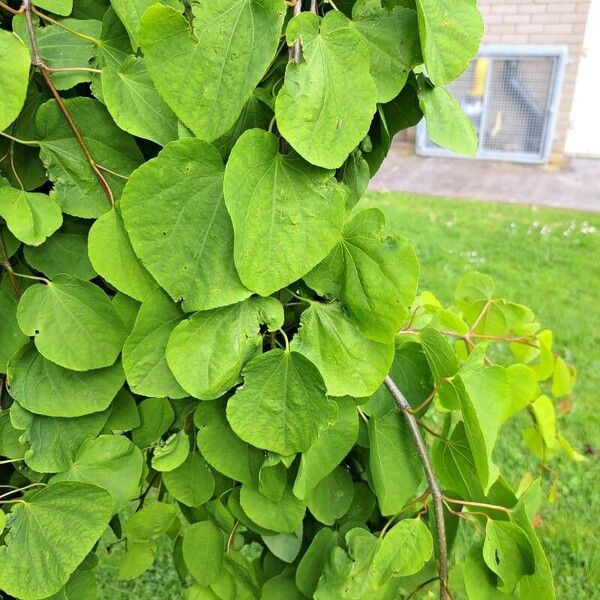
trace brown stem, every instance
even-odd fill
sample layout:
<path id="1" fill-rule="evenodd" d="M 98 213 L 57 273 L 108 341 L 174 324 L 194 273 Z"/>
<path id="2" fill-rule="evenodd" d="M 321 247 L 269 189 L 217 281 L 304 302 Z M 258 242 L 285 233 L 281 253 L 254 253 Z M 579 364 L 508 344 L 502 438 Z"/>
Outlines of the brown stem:
<path id="1" fill-rule="evenodd" d="M 448 588 L 448 557 L 443 505 L 443 494 L 433 470 L 427 449 L 416 419 L 410 412 L 411 406 L 393 380 L 388 375 L 385 379 L 386 387 L 403 414 L 415 443 L 431 494 L 434 507 L 434 513 L 437 531 L 438 547 L 438 566 L 440 582 L 440 600 L 447 600 L 451 598 Z"/>
<path id="2" fill-rule="evenodd" d="M 0 232 L 0 263 L 5 270 L 12 286 L 15 297 L 18 299 L 22 296 L 22 292 L 18 283 L 14 275 L 14 273 L 8 257 L 2 237 Z"/>
<path id="3" fill-rule="evenodd" d="M 301 58 L 301 50 L 300 39 L 295 41 L 295 42 L 290 52 L 290 60 L 298 64 Z M 299 15 L 302 11 L 302 0 L 296 0 L 293 10 L 293 15 L 295 16 Z"/>
<path id="4" fill-rule="evenodd" d="M 44 63 L 39 51 L 32 18 L 32 13 L 35 9 L 31 4 L 31 0 L 23 0 L 21 8 L 25 15 L 28 34 L 32 51 L 32 64 L 38 68 L 45 82 L 55 99 L 75 137 L 82 151 L 100 184 L 112 208 L 114 204 L 114 196 L 109 184 L 99 168 L 80 132 L 50 76 L 50 71 Z"/>

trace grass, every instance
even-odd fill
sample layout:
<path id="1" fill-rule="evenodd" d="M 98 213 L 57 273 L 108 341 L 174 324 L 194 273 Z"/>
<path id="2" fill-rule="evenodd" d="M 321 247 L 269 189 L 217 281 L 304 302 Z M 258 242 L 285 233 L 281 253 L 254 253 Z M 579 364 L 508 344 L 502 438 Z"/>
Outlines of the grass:
<path id="1" fill-rule="evenodd" d="M 456 284 L 462 274 L 474 270 L 486 273 L 495 279 L 499 295 L 524 304 L 533 309 L 542 325 L 554 331 L 556 349 L 577 366 L 578 376 L 572 400 L 572 408 L 559 416 L 559 427 L 581 453 L 587 447 L 600 448 L 600 416 L 598 403 L 600 384 L 600 215 L 565 210 L 412 196 L 394 193 L 371 193 L 365 204 L 380 208 L 386 215 L 388 232 L 401 233 L 413 243 L 421 263 L 421 288 L 433 291 L 442 301 L 451 302 Z M 552 465 L 560 471 L 558 499 L 552 504 L 547 502 L 541 509 L 542 522 L 538 531 L 552 564 L 556 580 L 558 598 L 572 600 L 597 598 L 600 584 L 600 552 L 597 548 L 597 524 L 600 517 L 600 462 L 600 452 L 585 463 L 575 463 L 561 458 Z M 518 424 L 512 424 L 497 452 L 497 461 L 517 477 L 524 472 L 537 468 L 521 441 Z"/>
<path id="2" fill-rule="evenodd" d="M 422 266 L 421 287 L 432 291 L 442 300 L 450 303 L 457 282 L 463 273 L 476 269 L 494 277 L 500 295 L 529 306 L 534 310 L 543 326 L 554 329 L 556 348 L 578 367 L 578 377 L 571 410 L 560 415 L 559 426 L 580 452 L 588 444 L 600 448 L 600 417 L 598 413 L 598 392 L 600 385 L 600 216 L 571 211 L 500 204 L 448 200 L 389 193 L 369 194 L 364 204 L 381 208 L 387 216 L 389 232 L 402 233 L 414 244 Z M 559 459 L 554 466 L 560 471 L 558 500 L 552 504 L 546 502 L 541 511 L 542 521 L 538 531 L 553 566 L 559 600 L 597 599 L 600 582 L 600 552 L 597 548 L 597 523 L 600 518 L 600 464 L 598 458 L 592 457 L 584 464 Z M 102 560 L 98 570 L 101 599 L 131 598 L 165 600 L 183 597 L 166 544 L 153 568 L 133 582 L 117 582 L 118 552 Z M 525 471 L 537 469 L 535 463 L 521 441 L 518 424 L 508 425 L 498 451 L 497 462 L 517 479 Z"/>

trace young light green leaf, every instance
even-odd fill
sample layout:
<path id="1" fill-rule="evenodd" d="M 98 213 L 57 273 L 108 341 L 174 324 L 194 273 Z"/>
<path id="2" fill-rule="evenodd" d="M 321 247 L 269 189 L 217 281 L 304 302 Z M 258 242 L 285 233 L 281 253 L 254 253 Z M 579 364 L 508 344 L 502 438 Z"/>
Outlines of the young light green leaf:
<path id="1" fill-rule="evenodd" d="M 187 433 L 182 429 L 167 439 L 164 444 L 159 446 L 154 449 L 151 465 L 156 471 L 165 472 L 173 471 L 184 463 L 189 454 L 190 448 L 189 439 Z"/>
<path id="2" fill-rule="evenodd" d="M 483 20 L 478 10 L 474 0 L 416 0 L 419 30 L 424 61 L 428 77 L 437 85 L 445 85 L 458 77 L 467 67 L 471 59 L 476 55 L 484 29 Z"/>
<path id="3" fill-rule="evenodd" d="M 35 471 L 42 473 L 57 473 L 67 470 L 71 465 L 76 454 L 85 440 L 96 437 L 103 428 L 108 418 L 111 409 L 75 418 L 49 417 L 28 412 L 16 402 L 12 406 L 10 412 L 11 422 L 14 428 L 24 431 L 21 441 L 26 444 L 25 461 L 28 466 Z"/>
<path id="4" fill-rule="evenodd" d="M 0 99 L 0 130 L 6 129 L 18 116 L 25 102 L 29 83 L 30 57 L 29 52 L 25 44 L 13 33 L 2 29 L 0 33 L 0 88 L 2 92 Z"/>
<path id="5" fill-rule="evenodd" d="M 262 351 L 262 336 L 260 332 L 260 324 L 264 317 L 262 305 L 268 304 L 270 299 L 252 298 L 230 306 L 197 313 L 176 326 L 170 336 L 166 348 L 166 356 L 168 365 L 178 382 L 188 393 L 197 398 L 207 400 L 218 398 L 235 385 L 241 381 L 241 372 L 244 365 Z M 224 343 L 228 352 L 223 352 Z"/>
<path id="6" fill-rule="evenodd" d="M 560 357 L 556 357 L 552 382 L 552 392 L 553 396 L 558 397 L 568 395 L 572 390 L 575 381 L 574 370 Z"/>
<path id="7" fill-rule="evenodd" d="M 389 344 L 408 316 L 408 310 L 414 300 L 418 281 L 419 267 L 414 251 L 406 239 L 400 236 L 384 237 L 385 216 L 377 209 L 373 208 L 360 212 L 346 224 L 341 238 L 328 257 L 303 279 L 321 295 L 330 295 L 341 300 L 365 335 L 376 341 Z"/>
<path id="8" fill-rule="evenodd" d="M 112 501 L 109 492 L 93 485 L 77 482 L 58 482 L 36 492 L 14 507 L 8 523 L 10 528 L 5 539 L 6 545 L 0 549 L 0 587 L 5 593 L 21 598 L 39 599 L 48 597 L 60 590 L 100 537 L 107 526 L 112 512 Z"/>
<path id="9" fill-rule="evenodd" d="M 280 500 L 276 502 L 268 499 L 257 491 L 245 485 L 242 485 L 240 495 L 241 507 L 251 520 L 261 527 L 275 532 L 288 533 L 295 531 L 302 521 L 305 513 L 305 504 L 296 498 L 288 486 Z"/>
<path id="10" fill-rule="evenodd" d="M 319 430 L 335 420 L 335 405 L 327 399 L 324 383 L 316 367 L 300 353 L 274 349 L 252 360 L 243 370 L 244 384 L 229 401 L 227 407 L 227 418 L 233 430 L 240 438 L 257 447 L 288 455 L 307 450 L 317 437 Z"/>
<path id="11" fill-rule="evenodd" d="M 226 406 L 227 402 L 224 398 L 201 403 L 194 414 L 194 424 L 198 430 L 197 439 L 198 447 L 203 456 L 212 467 L 224 475 L 249 486 L 257 485 L 258 472 L 264 460 L 264 452 L 241 440 L 233 431 L 226 418 Z"/>
<path id="12" fill-rule="evenodd" d="M 441 87 L 433 87 L 431 88 L 423 88 L 418 91 L 419 103 L 425 117 L 428 135 L 432 141 L 459 154 L 470 156 L 475 156 L 477 149 L 477 135 L 471 122 L 451 93 Z"/>
<path id="13" fill-rule="evenodd" d="M 389 370 L 394 356 L 394 343 L 384 344 L 368 339 L 349 318 L 338 303 L 326 304 L 313 303 L 302 315 L 300 332 L 293 338 L 292 349 L 307 357 L 319 370 L 325 381 L 328 394 L 335 396 L 365 397 L 374 393 L 382 382 Z"/>
<path id="14" fill-rule="evenodd" d="M 170 143 L 159 155 L 139 168 L 128 181 L 120 206 L 125 226 L 135 251 L 144 265 L 156 280 L 175 301 L 183 300 L 183 307 L 185 311 L 206 310 L 235 303 L 251 295 L 240 281 L 233 263 L 233 231 L 222 194 L 224 167 L 220 154 L 214 146 L 197 139 L 185 139 Z"/>
<path id="15" fill-rule="evenodd" d="M 215 482 L 212 473 L 198 452 L 191 452 L 183 464 L 174 470 L 163 473 L 163 479 L 166 487 L 170 494 L 179 502 L 189 507 L 198 507 L 205 503 L 212 497 L 215 486 Z"/>
<path id="16" fill-rule="evenodd" d="M 81 446 L 68 469 L 54 476 L 50 482 L 63 481 L 79 481 L 96 485 L 106 490 L 111 494 L 113 501 L 113 513 L 116 513 L 138 494 L 144 460 L 141 451 L 125 437 L 120 435 L 102 435 L 95 439 L 87 440 Z"/>
<path id="17" fill-rule="evenodd" d="M 29 343 L 12 356 L 8 364 L 8 381 L 11 395 L 24 408 L 33 413 L 53 417 L 75 417 L 106 410 L 123 385 L 125 378 L 121 364 L 118 360 L 114 365 L 100 369 L 81 372 L 65 369 L 44 358 L 35 348 L 34 343 Z"/>
<path id="18" fill-rule="evenodd" d="M 117 580 L 129 580 L 137 578 L 149 569 L 152 565 L 155 558 L 156 544 L 153 539 L 148 541 L 140 542 L 128 541 L 126 552 L 122 555 L 117 576 Z"/>
<path id="19" fill-rule="evenodd" d="M 157 283 L 142 265 L 134 252 L 117 208 L 113 208 L 99 217 L 94 223 L 89 231 L 88 248 L 88 253 L 90 261 L 97 273 L 118 290 L 137 300 L 142 301 L 157 287 Z"/>
<path id="20" fill-rule="evenodd" d="M 308 450 L 302 453 L 298 472 L 293 489 L 294 494 L 301 499 L 306 499 L 315 486 L 335 468 L 351 450 L 357 440 L 358 434 L 358 415 L 354 399 L 347 397 L 335 399 L 338 406 L 338 416 L 336 421 L 328 427 L 319 431 L 318 437 Z"/>
<path id="21" fill-rule="evenodd" d="M 405 519 L 399 522 L 386 533 L 374 557 L 373 564 L 373 575 L 374 583 L 378 587 L 384 584 L 392 577 L 407 577 L 420 571 L 433 554 L 433 540 L 429 530 L 421 518 Z"/>
<path id="22" fill-rule="evenodd" d="M 354 486 L 349 472 L 343 467 L 339 466 L 318 483 L 308 496 L 306 500 L 310 511 L 317 520 L 328 525 L 332 525 L 348 511 L 352 502 L 354 494 Z"/>
<path id="23" fill-rule="evenodd" d="M 61 229 L 50 237 L 38 247 L 27 246 L 23 249 L 26 261 L 30 266 L 52 279 L 60 274 L 67 274 L 88 280 L 93 279 L 97 275 L 89 260 L 87 250 L 88 244 L 87 235 L 83 233 L 68 232 Z"/>
<path id="24" fill-rule="evenodd" d="M 282 0 L 265 0 L 259 3 L 252 0 L 216 0 L 192 4 L 194 35 L 191 34 L 189 24 L 177 10 L 156 4 L 146 11 L 142 20 L 140 40 L 148 70 L 160 94 L 182 122 L 200 138 L 212 142 L 233 126 L 251 92 L 257 85 L 275 56 L 285 13 L 285 5 Z"/>
<path id="25" fill-rule="evenodd" d="M 557 440 L 556 429 L 556 416 L 553 403 L 548 396 L 542 395 L 531 404 L 531 408 L 537 424 L 537 427 L 544 441 L 544 444 L 549 448 L 554 448 Z"/>
<path id="26" fill-rule="evenodd" d="M 374 490 L 377 496 L 381 513 L 386 516 L 398 513 L 410 499 L 416 496 L 423 475 L 416 449 L 404 420 L 399 411 L 395 410 L 379 418 L 370 418 L 368 427 L 370 451 L 369 461 Z"/>
<path id="27" fill-rule="evenodd" d="M 116 123 L 124 130 L 136 136 L 151 140 L 163 146 L 167 143 L 177 139 L 177 118 L 157 92 L 142 59 L 132 55 L 127 58 L 119 69 L 111 67 L 105 67 L 102 72 L 102 91 L 104 100 L 108 109 Z"/>
<path id="28" fill-rule="evenodd" d="M 526 533 L 517 524 L 504 521 L 496 521 L 488 519 L 486 526 L 486 535 L 483 550 L 483 556 L 488 568 L 498 575 L 501 591 L 512 593 L 521 578 L 526 575 L 532 575 L 535 571 L 535 560 L 533 547 Z"/>
<path id="29" fill-rule="evenodd" d="M 359 0 L 353 6 L 351 23 L 360 34 L 369 49 L 371 72 L 377 86 L 377 102 L 386 103 L 396 97 L 406 83 L 409 72 L 416 66 L 422 62 L 417 25 L 417 15 L 415 11 L 404 7 L 395 7 L 392 11 L 382 7 L 381 0 Z"/>
<path id="30" fill-rule="evenodd" d="M 8 186 L 0 186 L 0 216 L 4 218 L 10 231 L 16 238 L 29 245 L 36 246 L 41 244 L 62 225 L 62 216 L 60 208 L 51 196 L 45 194 L 28 192 Z"/>
<path id="31" fill-rule="evenodd" d="M 37 114 L 37 124 L 41 138 L 40 156 L 48 172 L 49 177 L 55 184 L 57 202 L 65 213 L 84 218 L 96 218 L 111 208 L 104 191 L 56 102 L 52 100 L 42 105 Z M 103 175 L 110 186 L 115 199 L 119 198 L 126 179 L 143 161 L 143 157 L 133 138 L 119 129 L 114 123 L 108 112 L 98 101 L 83 97 L 75 97 L 64 101 L 95 161 L 119 176 L 104 171 Z"/>
<path id="32" fill-rule="evenodd" d="M 132 438 L 134 443 L 141 448 L 145 448 L 161 437 L 170 428 L 175 416 L 173 410 L 169 401 L 164 398 L 149 398 L 142 401 L 139 406 L 139 411 L 141 423 L 140 426 L 132 431 Z"/>
<path id="33" fill-rule="evenodd" d="M 222 532 L 210 521 L 200 521 L 191 525 L 185 532 L 183 539 L 183 556 L 185 564 L 193 578 L 203 587 L 208 586 L 217 579 L 221 571 L 223 564 L 225 540 Z"/>
<path id="34" fill-rule="evenodd" d="M 186 392 L 180 387 L 167 364 L 166 353 L 167 342 L 174 328 L 184 317 L 179 307 L 160 289 L 156 289 L 143 302 L 135 321 L 135 325 L 125 342 L 123 349 L 123 366 L 131 392 L 150 397 L 168 397 L 177 399 L 186 396 Z"/>
<path id="35" fill-rule="evenodd" d="M 266 296 L 295 281 L 321 261 L 333 247 L 342 229 L 346 191 L 333 177 L 335 173 L 314 167 L 297 156 L 285 156 L 279 153 L 277 136 L 254 128 L 242 134 L 232 151 L 226 168 L 224 184 L 225 201 L 233 223 L 235 264 L 243 283 L 257 293 Z"/>
<path id="36" fill-rule="evenodd" d="M 24 333 L 34 337 L 35 344 L 39 352 L 47 359 L 67 369 L 82 371 L 110 366 L 114 363 L 121 350 L 126 335 L 125 326 L 105 293 L 96 285 L 69 275 L 59 275 L 54 280 L 44 285 L 36 284 L 27 289 L 20 300 L 17 312 L 19 324 Z"/>
<path id="37" fill-rule="evenodd" d="M 350 153 L 367 134 L 376 109 L 377 89 L 370 71 L 370 56 L 369 49 L 359 33 L 351 25 L 350 20 L 338 11 L 329 11 L 319 24 L 319 17 L 312 13 L 299 14 L 288 24 L 286 35 L 289 46 L 301 39 L 303 60 L 299 65 L 293 62 L 288 65 L 284 84 L 276 98 L 275 110 L 278 126 L 283 136 L 302 157 L 313 164 L 330 169 L 340 167 Z"/>
<path id="38" fill-rule="evenodd" d="M 123 533 L 129 540 L 136 541 L 146 541 L 158 538 L 171 529 L 177 519 L 177 511 L 175 505 L 162 502 L 156 502 L 145 506 L 139 511 L 129 517 L 123 526 Z"/>

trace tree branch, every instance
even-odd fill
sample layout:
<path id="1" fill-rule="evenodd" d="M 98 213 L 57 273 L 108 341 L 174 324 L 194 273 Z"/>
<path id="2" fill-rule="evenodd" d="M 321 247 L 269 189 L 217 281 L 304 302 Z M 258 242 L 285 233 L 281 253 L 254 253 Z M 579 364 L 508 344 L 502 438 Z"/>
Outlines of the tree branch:
<path id="1" fill-rule="evenodd" d="M 438 538 L 438 562 L 440 585 L 440 600 L 449 600 L 450 596 L 448 588 L 448 561 L 446 536 L 443 506 L 443 494 L 433 470 L 427 449 L 420 430 L 409 403 L 391 378 L 387 376 L 384 382 L 389 392 L 402 412 L 407 423 L 417 449 L 432 497 Z"/>
<path id="2" fill-rule="evenodd" d="M 0 231 L 0 263 L 5 270 L 10 281 L 15 296 L 17 300 L 21 297 L 22 293 L 19 285 L 14 275 L 13 269 L 8 257 L 2 237 Z"/>

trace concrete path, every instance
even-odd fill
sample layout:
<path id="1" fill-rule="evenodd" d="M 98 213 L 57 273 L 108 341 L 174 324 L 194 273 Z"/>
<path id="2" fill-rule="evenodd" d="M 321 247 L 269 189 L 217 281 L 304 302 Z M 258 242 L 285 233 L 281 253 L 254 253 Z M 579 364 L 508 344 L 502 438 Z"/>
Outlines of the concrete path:
<path id="1" fill-rule="evenodd" d="M 478 199 L 526 204 L 531 204 L 600 212 L 600 159 L 569 158 L 560 166 L 544 166 L 445 158 L 428 158 L 416 156 L 412 145 L 404 143 L 394 145 L 382 167 L 370 184 L 370 189 L 384 191 L 399 191 L 417 194 L 457 198 Z"/>

